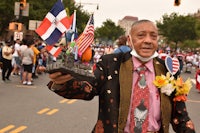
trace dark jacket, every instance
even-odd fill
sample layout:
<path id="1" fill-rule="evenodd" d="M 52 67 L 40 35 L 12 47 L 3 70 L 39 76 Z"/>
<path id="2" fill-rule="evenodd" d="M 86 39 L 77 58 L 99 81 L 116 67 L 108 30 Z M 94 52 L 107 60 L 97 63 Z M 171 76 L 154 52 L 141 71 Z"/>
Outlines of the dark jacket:
<path id="1" fill-rule="evenodd" d="M 99 133 L 122 133 L 125 127 L 128 115 L 130 103 L 131 94 L 133 77 L 132 76 L 133 68 L 133 64 L 132 59 L 130 53 L 120 53 L 118 54 L 112 54 L 103 56 L 100 60 L 96 65 L 96 69 L 94 72 L 96 78 L 92 80 L 85 82 L 78 80 L 74 79 L 67 82 L 60 90 L 54 91 L 59 95 L 69 99 L 78 99 L 91 100 L 95 96 L 99 96 L 99 110 L 98 119 L 96 124 L 92 132 Z M 161 128 L 159 132 L 162 133 L 169 133 L 169 125 L 171 121 L 174 130 L 178 133 L 190 133 L 194 132 L 186 127 L 186 121 L 190 120 L 187 113 L 185 109 L 185 102 L 177 102 L 176 104 L 172 101 L 173 97 L 174 96 L 170 97 L 160 92 L 161 102 L 161 118 L 162 124 Z M 156 75 L 166 74 L 167 70 L 165 66 L 163 61 L 155 57 L 154 62 L 154 66 Z M 176 117 L 180 120 L 178 125 L 173 124 L 173 120 Z M 47 85 L 51 88 L 52 82 Z"/>

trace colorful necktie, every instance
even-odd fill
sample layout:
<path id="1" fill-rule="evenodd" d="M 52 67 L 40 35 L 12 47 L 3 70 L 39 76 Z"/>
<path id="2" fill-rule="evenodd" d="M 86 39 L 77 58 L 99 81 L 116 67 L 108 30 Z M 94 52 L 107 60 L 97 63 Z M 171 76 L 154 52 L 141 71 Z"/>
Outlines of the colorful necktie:
<path id="1" fill-rule="evenodd" d="M 145 133 L 147 132 L 148 124 L 148 119 L 149 101 L 149 90 L 147 84 L 146 86 L 145 72 L 147 68 L 144 66 L 142 66 L 137 68 L 138 75 L 139 75 L 134 89 L 132 103 L 131 107 L 130 122 L 130 132 L 133 133 Z"/>

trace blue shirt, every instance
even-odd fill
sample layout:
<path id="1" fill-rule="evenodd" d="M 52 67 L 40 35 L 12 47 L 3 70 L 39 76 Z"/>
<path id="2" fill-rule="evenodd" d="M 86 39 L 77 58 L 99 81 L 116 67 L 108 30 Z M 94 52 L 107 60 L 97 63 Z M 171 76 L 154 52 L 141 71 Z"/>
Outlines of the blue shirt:
<path id="1" fill-rule="evenodd" d="M 122 52 L 125 53 L 132 50 L 131 49 L 130 47 L 126 45 L 123 45 L 119 47 L 114 51 L 114 53 L 118 53 Z"/>

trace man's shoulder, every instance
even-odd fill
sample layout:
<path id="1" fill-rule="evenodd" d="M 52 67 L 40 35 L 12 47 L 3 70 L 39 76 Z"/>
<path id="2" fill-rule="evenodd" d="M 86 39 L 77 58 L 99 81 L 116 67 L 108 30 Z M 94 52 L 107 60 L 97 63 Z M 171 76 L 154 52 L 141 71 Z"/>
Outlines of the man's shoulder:
<path id="1" fill-rule="evenodd" d="M 117 61 L 124 62 L 130 58 L 131 58 L 131 56 L 130 52 L 123 53 L 121 52 L 119 53 L 115 53 L 103 55 L 101 58 L 102 60 L 111 61 Z"/>

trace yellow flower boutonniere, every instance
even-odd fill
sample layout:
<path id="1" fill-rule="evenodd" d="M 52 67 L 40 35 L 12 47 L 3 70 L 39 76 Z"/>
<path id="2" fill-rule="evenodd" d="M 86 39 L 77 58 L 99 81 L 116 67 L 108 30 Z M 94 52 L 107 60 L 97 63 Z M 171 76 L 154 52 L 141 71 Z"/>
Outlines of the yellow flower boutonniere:
<path id="1" fill-rule="evenodd" d="M 166 75 L 156 76 L 155 80 L 153 82 L 155 86 L 161 89 L 161 93 L 165 93 L 166 95 L 170 96 L 173 91 L 175 91 L 175 98 L 172 100 L 177 101 L 186 101 L 187 98 L 185 97 L 187 96 L 189 92 L 192 87 L 192 84 L 190 79 L 187 79 L 184 83 L 182 77 L 179 77 L 176 79 L 168 72 Z"/>

